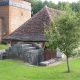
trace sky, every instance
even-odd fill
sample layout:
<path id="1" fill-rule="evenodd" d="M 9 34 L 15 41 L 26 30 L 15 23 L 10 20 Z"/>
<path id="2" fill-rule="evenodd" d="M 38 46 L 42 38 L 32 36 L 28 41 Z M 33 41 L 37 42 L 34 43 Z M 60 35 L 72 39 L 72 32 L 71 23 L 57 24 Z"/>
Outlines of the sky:
<path id="1" fill-rule="evenodd" d="M 58 3 L 59 1 L 64 2 L 71 2 L 69 3 L 80 1 L 78 0 L 48 0 L 46 1 L 51 1 L 55 3 Z M 46 0 L 41 0 L 44 1 Z"/>

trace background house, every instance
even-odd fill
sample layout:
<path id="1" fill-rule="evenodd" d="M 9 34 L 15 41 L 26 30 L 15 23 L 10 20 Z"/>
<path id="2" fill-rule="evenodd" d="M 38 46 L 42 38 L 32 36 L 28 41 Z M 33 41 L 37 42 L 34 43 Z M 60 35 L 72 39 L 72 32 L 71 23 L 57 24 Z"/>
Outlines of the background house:
<path id="1" fill-rule="evenodd" d="M 0 44 L 2 42 L 2 38 L 10 34 L 14 31 L 29 19 L 31 18 L 31 3 L 28 2 L 23 0 L 0 0 Z"/>

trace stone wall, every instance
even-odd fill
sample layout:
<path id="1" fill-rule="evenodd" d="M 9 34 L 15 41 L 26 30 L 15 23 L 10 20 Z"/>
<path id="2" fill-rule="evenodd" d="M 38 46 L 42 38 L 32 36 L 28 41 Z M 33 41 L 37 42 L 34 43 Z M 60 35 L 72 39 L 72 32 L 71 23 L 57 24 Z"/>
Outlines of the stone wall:
<path id="1" fill-rule="evenodd" d="M 31 64 L 34 65 L 39 65 L 41 61 L 42 63 L 43 59 L 43 50 L 40 48 L 39 47 L 37 44 L 29 44 L 20 43 L 13 45 L 13 46 L 6 50 L 6 55 L 9 60 L 9 58 L 14 59 L 18 59 Z"/>

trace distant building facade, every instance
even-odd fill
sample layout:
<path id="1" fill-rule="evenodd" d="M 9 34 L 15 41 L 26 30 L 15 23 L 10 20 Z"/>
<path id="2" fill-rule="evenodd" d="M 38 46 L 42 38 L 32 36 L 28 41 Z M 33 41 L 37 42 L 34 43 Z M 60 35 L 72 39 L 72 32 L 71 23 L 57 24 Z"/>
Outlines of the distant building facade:
<path id="1" fill-rule="evenodd" d="M 31 18 L 31 3 L 28 2 L 23 0 L 0 0 L 0 42 L 2 42 L 2 38 L 10 34 L 18 28 L 24 23 Z"/>

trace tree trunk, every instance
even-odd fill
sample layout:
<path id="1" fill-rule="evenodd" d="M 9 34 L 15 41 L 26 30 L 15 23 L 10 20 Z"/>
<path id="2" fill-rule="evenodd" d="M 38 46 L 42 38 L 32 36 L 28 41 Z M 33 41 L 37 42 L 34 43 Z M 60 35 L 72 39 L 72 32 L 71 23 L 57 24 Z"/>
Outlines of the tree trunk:
<path id="1" fill-rule="evenodd" d="M 67 55 L 67 62 L 68 74 L 70 71 L 69 62 L 68 57 Z"/>

